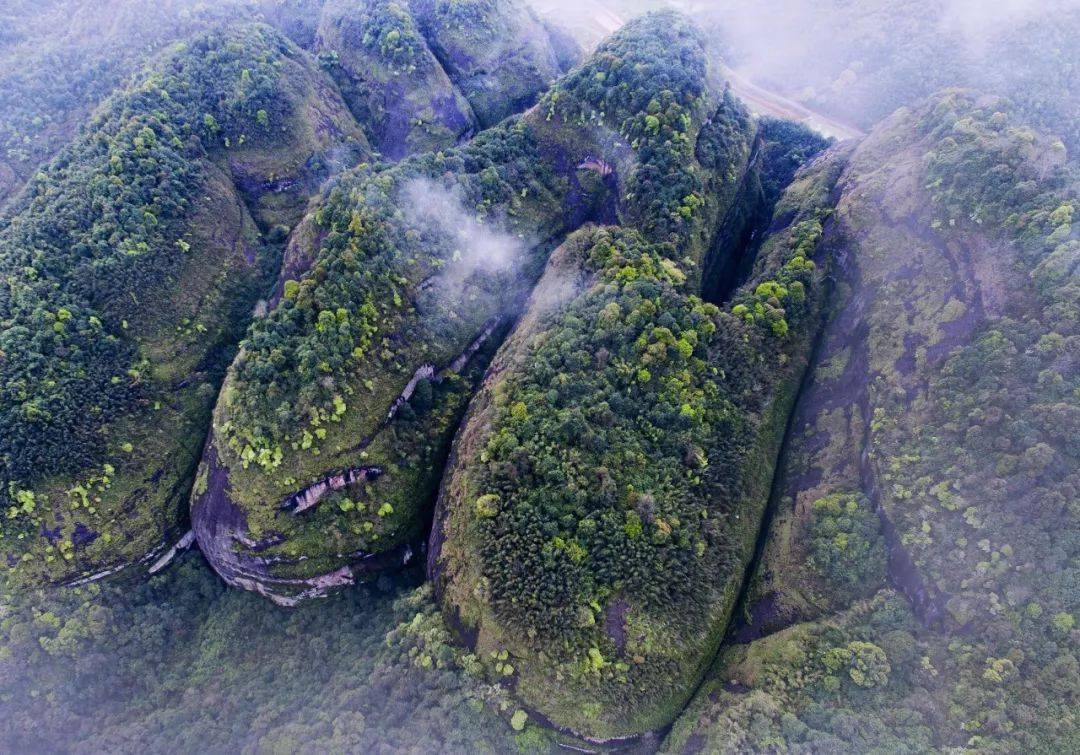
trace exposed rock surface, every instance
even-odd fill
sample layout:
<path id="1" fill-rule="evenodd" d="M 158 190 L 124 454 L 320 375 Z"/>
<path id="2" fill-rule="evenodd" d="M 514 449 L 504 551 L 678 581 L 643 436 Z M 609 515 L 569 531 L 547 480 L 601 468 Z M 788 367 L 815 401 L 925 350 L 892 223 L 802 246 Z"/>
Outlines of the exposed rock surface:
<path id="1" fill-rule="evenodd" d="M 354 2 L 335 0 L 324 7 L 314 48 L 325 57 L 332 55 L 330 69 L 341 84 L 353 111 L 372 133 L 375 147 L 389 159 L 399 159 L 407 154 L 452 146 L 478 129 L 479 125 L 468 102 L 430 49 L 405 3 L 381 2 Z M 498 33 L 495 27 L 488 30 L 493 35 Z"/>
<path id="2" fill-rule="evenodd" d="M 904 545 L 909 503 L 897 496 L 889 460 L 879 448 L 895 448 L 900 439 L 885 436 L 886 430 L 912 438 L 932 425 L 926 413 L 932 382 L 958 350 L 971 344 L 988 325 L 1024 305 L 1014 280 L 1018 251 L 1001 229 L 946 226 L 925 187 L 928 181 L 923 155 L 941 146 L 940 134 L 920 135 L 916 125 L 932 105 L 924 105 L 913 113 L 904 109 L 883 123 L 859 146 L 839 184 L 834 222 L 837 292 L 817 357 L 817 367 L 794 416 L 788 459 L 780 477 L 778 526 L 774 526 L 762 566 L 766 572 L 751 591 L 750 600 L 774 600 L 773 617 L 759 630 L 767 632 L 844 606 L 860 593 L 847 594 L 819 581 L 814 572 L 793 565 L 806 558 L 813 502 L 834 494 L 859 494 L 880 518 L 893 586 L 909 597 L 921 619 L 934 626 L 949 622 L 945 607 L 948 597 L 939 585 L 927 580 Z M 1018 169 L 1044 174 L 1055 161 L 1050 143 L 1035 144 Z M 953 94 L 934 101 L 942 107 L 974 107 L 967 95 Z M 871 582 L 863 587 L 871 593 L 882 585 Z M 981 107 L 994 107 L 989 99 Z"/>
<path id="3" fill-rule="evenodd" d="M 410 0 L 422 29 L 435 55 L 468 101 L 481 127 L 488 127 L 534 104 L 549 82 L 568 69 L 567 58 L 573 58 L 564 41 L 562 57 L 556 50 L 548 30 L 523 0 L 505 0 L 496 4 L 485 0 Z"/>

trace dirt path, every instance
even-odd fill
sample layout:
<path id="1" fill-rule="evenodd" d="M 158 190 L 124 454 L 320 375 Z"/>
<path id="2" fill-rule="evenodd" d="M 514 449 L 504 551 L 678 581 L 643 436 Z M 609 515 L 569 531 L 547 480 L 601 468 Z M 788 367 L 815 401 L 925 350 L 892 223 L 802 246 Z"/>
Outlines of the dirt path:
<path id="1" fill-rule="evenodd" d="M 736 71 L 725 66 L 721 72 L 729 82 L 734 93 L 741 99 L 758 115 L 767 115 L 797 121 L 825 135 L 841 140 L 861 138 L 865 133 L 854 125 L 842 122 L 815 111 L 791 99 L 760 86 Z"/>

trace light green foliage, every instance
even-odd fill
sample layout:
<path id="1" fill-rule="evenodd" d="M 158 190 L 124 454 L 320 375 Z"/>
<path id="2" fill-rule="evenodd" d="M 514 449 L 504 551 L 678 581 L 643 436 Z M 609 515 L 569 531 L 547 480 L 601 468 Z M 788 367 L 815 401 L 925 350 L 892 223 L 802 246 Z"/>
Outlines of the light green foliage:
<path id="1" fill-rule="evenodd" d="M 286 614 L 220 584 L 193 555 L 153 580 L 43 594 L 5 585 L 0 605 L 0 750 L 496 751 L 552 749 L 539 720 L 602 738 L 666 727 L 696 688 L 726 630 L 767 498 L 782 434 L 826 304 L 836 304 L 775 485 L 780 511 L 745 612 L 764 607 L 769 635 L 729 642 L 664 746 L 665 751 L 1075 751 L 1077 744 L 1077 498 L 1080 311 L 1077 175 L 1062 141 L 1029 128 L 1017 114 L 1054 127 L 1075 145 L 1075 72 L 1059 60 L 1079 16 L 1045 14 L 1034 50 L 999 32 L 985 44 L 1018 70 L 969 76 L 1016 93 L 1020 106 L 951 90 L 899 113 L 854 151 L 839 149 L 797 176 L 778 207 L 746 280 L 718 306 L 700 300 L 701 276 L 736 187 L 762 191 L 766 207 L 824 142 L 783 123 L 765 122 L 750 164 L 752 119 L 730 93 L 710 93 L 699 36 L 673 14 L 656 15 L 620 31 L 528 113 L 460 146 L 388 166 L 366 164 L 332 182 L 301 233 L 279 304 L 253 324 L 221 397 L 213 436 L 246 532 L 229 533 L 227 546 L 290 585 L 419 537 L 457 426 L 474 397 L 442 495 L 454 506 L 431 540 L 442 613 L 429 588 L 380 582 Z M 266 251 L 225 171 L 276 158 L 301 117 L 287 73 L 301 53 L 267 27 L 245 27 L 193 37 L 108 100 L 80 136 L 36 176 L 0 222 L 0 532 L 6 565 L 50 578 L 137 557 L 179 518 L 218 383 L 262 284 Z M 386 152 L 394 160 L 418 144 L 443 146 L 534 101 L 552 60 L 519 4 L 492 0 L 360 4 L 361 67 L 321 26 L 322 61 L 374 135 L 410 133 Z M 91 102 L 117 83 L 132 61 L 80 62 L 78 44 L 50 64 L 73 69 L 49 85 L 12 76 L 5 46 L 28 31 L 0 25 L 0 163 L 32 169 Z M 821 54 L 851 68 L 803 95 L 840 110 L 852 91 L 876 112 L 958 77 L 929 11 L 913 22 L 924 43 L 884 57 L 873 34 Z M 466 214 L 530 241 L 513 274 L 467 276 L 458 295 L 436 301 L 429 289 L 463 258 L 458 238 L 409 219 L 403 192 L 418 179 L 448 192 Z M 606 182 L 619 188 L 603 215 L 622 225 L 582 231 L 561 247 L 542 288 L 475 398 L 500 328 L 459 374 L 444 370 L 497 315 L 515 317 L 553 242 L 593 212 Z M 281 511 L 283 497 L 354 464 L 377 465 L 380 477 L 335 492 L 301 516 Z M 379 85 L 424 76 L 419 108 L 394 108 Z M 315 18 L 321 2 L 263 5 Z M 915 65 L 910 87 L 874 86 Z M 193 481 L 197 501 L 212 491 L 207 465 Z M 203 225 L 239 207 L 228 233 Z M 610 175 L 574 166 L 601 153 Z"/>
<path id="2" fill-rule="evenodd" d="M 468 375 L 448 375 L 448 368 L 494 320 L 512 314 L 538 273 L 552 244 L 513 240 L 556 238 L 587 219 L 609 187 L 575 167 L 585 158 L 608 150 L 575 122 L 546 122 L 535 110 L 519 120 L 504 122 L 461 148 L 411 158 L 389 169 L 365 166 L 342 177 L 311 215 L 320 242 L 309 266 L 268 316 L 255 322 L 230 372 L 216 414 L 215 443 L 229 470 L 231 496 L 246 512 L 246 525 L 255 540 L 272 534 L 277 541 L 268 552 L 285 554 L 291 562 L 273 572 L 301 578 L 340 566 L 343 553 L 387 551 L 416 539 L 452 433 L 489 349 L 467 362 Z M 377 507 L 390 497 L 394 509 L 371 534 L 357 533 L 328 507 L 282 522 L 279 501 L 337 469 L 357 464 L 359 460 L 384 471 L 377 481 L 365 483 L 363 496 Z M 704 187 L 691 147 L 695 120 L 679 116 L 669 130 L 631 155 L 635 174 L 651 174 L 659 167 L 681 183 L 687 175 Z M 499 243 L 522 252 L 507 269 L 476 269 L 456 229 L 460 221 L 415 216 L 425 206 L 441 202 L 460 205 L 460 215 L 484 221 L 483 232 L 507 235 Z M 686 22 L 671 23 L 660 21 L 675 46 L 663 52 L 670 58 L 685 51 L 691 62 L 684 70 L 653 58 L 660 46 L 626 53 L 687 80 L 682 86 L 691 92 L 690 77 L 701 74 L 700 45 Z M 435 369 L 435 378 L 419 383 L 415 396 L 387 423 L 389 409 L 420 368 Z M 696 226 L 680 219 L 665 241 L 691 253 Z M 682 278 L 676 261 L 655 259 L 639 273 L 644 277 Z M 671 102 L 674 111 L 704 116 L 701 95 Z M 671 341 L 661 332 L 653 349 L 692 354 L 694 343 Z M 650 369 L 634 373 L 651 390 L 665 390 Z M 561 101 L 576 114 L 589 106 L 569 93 Z M 515 417 L 529 419 L 528 404 L 514 409 Z M 635 87 L 651 86 L 649 78 L 635 74 Z M 631 265 L 624 273 L 628 285 L 638 273 Z M 565 553 L 581 556 L 569 537 Z M 693 413 L 693 402 L 682 402 L 678 409 Z M 653 97 L 637 93 L 646 108 Z M 500 333 L 491 332 L 492 351 Z M 337 413 L 335 400 L 348 409 Z"/>
<path id="3" fill-rule="evenodd" d="M 682 19 L 668 14 L 627 26 L 608 39 L 590 62 L 565 77 L 540 105 L 570 121 L 576 120 L 584 125 L 599 118 L 611 124 L 639 154 L 639 167 L 628 177 L 626 220 L 653 241 L 667 242 L 678 248 L 692 220 L 692 212 L 681 212 L 682 207 L 693 208 L 703 197 L 703 175 L 695 167 L 694 123 L 705 95 L 705 58 L 700 52 L 700 34 Z M 737 154 L 717 148 L 708 154 L 729 171 L 737 162 Z M 738 112 L 720 114 L 720 120 L 736 130 Z M 644 23 L 668 24 L 663 33 L 644 33 Z"/>
<path id="4" fill-rule="evenodd" d="M 415 72 L 417 65 L 428 60 L 420 53 L 427 48 L 407 10 L 396 3 L 371 3 L 371 15 L 366 18 L 363 30 L 362 43 L 377 52 L 390 66 L 394 72 L 409 74 Z"/>
<path id="5" fill-rule="evenodd" d="M 846 649 L 850 655 L 848 659 L 849 664 L 848 673 L 852 680 L 861 687 L 872 687 L 886 685 L 891 669 L 886 654 L 880 647 L 868 642 L 854 641 L 849 643 Z"/>
<path id="6" fill-rule="evenodd" d="M 88 13 L 67 0 L 27 4 L 6 5 L 0 38 L 10 33 L 9 46 L 0 39 L 0 205 L 14 197 L 17 189 L 71 141 L 99 104 L 176 40 L 185 39 L 224 22 L 236 23 L 254 19 L 258 10 L 242 0 L 222 0 L 211 5 L 189 0 L 165 4 L 146 3 L 141 0 L 111 0 L 103 13 Z M 4 174 L 9 168 L 14 175 L 11 185 L 5 185 Z"/>
<path id="7" fill-rule="evenodd" d="M 594 661 L 608 644 L 601 627 L 581 629 L 580 608 L 623 591 L 657 617 L 677 610 L 688 627 L 698 621 L 688 609 L 695 586 L 722 563 L 701 556 L 699 545 L 724 539 L 717 521 L 699 516 L 705 501 L 717 498 L 727 466 L 719 463 L 705 469 L 687 449 L 716 447 L 715 431 L 731 399 L 711 381 L 707 357 L 716 347 L 716 308 L 679 293 L 680 278 L 632 232 L 601 231 L 591 235 L 583 251 L 587 268 L 598 272 L 588 291 L 533 334 L 526 368 L 500 385 L 494 405 L 494 424 L 469 487 L 486 492 L 475 505 L 482 563 L 494 610 L 506 626 L 545 643 L 568 642 L 590 656 L 595 671 L 605 666 Z M 647 380 L 629 366 L 649 364 Z M 705 550 L 717 556 L 725 549 L 715 544 Z M 677 347 L 682 342 L 693 345 L 688 354 Z M 614 318 L 611 304 L 622 314 Z"/>
<path id="8" fill-rule="evenodd" d="M 511 726 L 516 731 L 520 731 L 524 730 L 528 717 L 527 713 L 519 708 L 514 713 L 511 718 Z"/>
<path id="9" fill-rule="evenodd" d="M 822 233 L 821 219 L 815 218 L 803 221 L 791 229 L 786 258 L 776 277 L 759 282 L 752 290 L 747 289 L 734 299 L 735 303 L 731 310 L 734 315 L 767 328 L 772 335 L 781 339 L 787 336 L 790 328 L 789 321 L 794 321 L 803 316 L 806 310 L 807 287 L 814 275 L 815 264 L 809 257 L 813 255 Z"/>
<path id="10" fill-rule="evenodd" d="M 860 494 L 835 494 L 816 500 L 812 505 L 811 521 L 808 532 L 810 540 L 810 562 L 829 582 L 830 589 L 839 590 L 850 596 L 862 594 L 878 589 L 884 583 L 886 566 L 885 548 L 880 532 L 880 523 L 868 500 Z"/>

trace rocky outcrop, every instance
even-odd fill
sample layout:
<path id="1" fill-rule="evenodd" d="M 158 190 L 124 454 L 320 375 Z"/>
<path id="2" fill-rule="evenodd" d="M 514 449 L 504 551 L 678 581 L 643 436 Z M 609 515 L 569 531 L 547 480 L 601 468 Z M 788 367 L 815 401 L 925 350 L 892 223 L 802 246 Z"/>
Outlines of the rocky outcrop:
<path id="1" fill-rule="evenodd" d="M 941 148 L 938 134 L 921 135 L 916 124 L 936 105 L 925 104 L 913 112 L 904 109 L 882 124 L 859 146 L 838 188 L 835 222 L 838 294 L 818 356 L 815 378 L 807 388 L 793 422 L 791 446 L 777 493 L 782 527 L 775 527 L 750 602 L 770 600 L 775 607 L 770 620 L 758 630 L 767 631 L 846 607 L 852 596 L 832 587 L 790 558 L 807 558 L 813 502 L 834 494 L 856 493 L 865 497 L 880 518 L 892 585 L 909 598 L 918 616 L 930 626 L 950 623 L 946 607 L 950 598 L 941 581 L 928 579 L 905 543 L 911 543 L 909 503 L 897 494 L 896 477 L 882 449 L 903 445 L 893 433 L 911 437 L 928 419 L 921 409 L 931 401 L 930 386 L 949 358 L 975 341 L 979 333 L 1018 305 L 1009 270 L 1018 263 L 1016 247 L 998 231 L 942 226 L 934 198 L 924 188 L 929 182 L 923 156 Z M 1043 176 L 1054 161 L 1049 143 L 1035 146 L 1016 168 Z M 934 101 L 938 108 L 979 108 L 963 94 L 951 94 Z"/>
<path id="2" fill-rule="evenodd" d="M 199 509 L 193 517 L 194 533 L 204 555 L 223 579 L 232 586 L 255 592 L 284 607 L 293 607 L 304 601 L 324 596 L 331 590 L 351 585 L 368 573 L 377 573 L 383 569 L 408 563 L 413 555 L 413 546 L 407 543 L 387 552 L 377 553 L 354 552 L 335 554 L 345 565 L 328 571 L 301 577 L 275 576 L 275 570 L 303 564 L 304 557 L 290 558 L 265 552 L 281 541 L 280 536 L 272 533 L 259 542 L 248 537 L 244 512 L 233 504 L 228 493 L 230 485 L 228 471 L 219 463 L 215 449 L 211 446 L 206 451 L 197 495 Z M 374 476 L 372 469 L 352 470 L 311 487 L 326 488 L 351 480 L 337 489 L 359 484 Z M 289 510 L 288 516 L 300 515 L 303 511 L 297 507 Z"/>
<path id="3" fill-rule="evenodd" d="M 191 505 L 194 532 L 205 557 L 228 584 L 263 595 L 279 605 L 291 607 L 385 570 L 407 565 L 421 545 L 414 524 L 396 525 L 399 529 L 375 548 L 343 545 L 340 535 L 325 546 L 308 546 L 308 552 L 297 551 L 290 540 L 306 531 L 318 536 L 328 517 L 312 519 L 318 506 L 332 506 L 325 500 L 334 494 L 344 492 L 363 501 L 371 498 L 365 489 L 384 475 L 385 468 L 369 464 L 334 472 L 289 495 L 278 503 L 269 527 L 254 538 L 245 510 L 237 503 L 228 467 L 220 461 L 213 436 L 205 451 Z M 498 323 L 492 323 L 458 356 L 441 371 L 430 365 L 421 365 L 388 409 L 378 430 L 349 450 L 351 456 L 364 456 L 391 427 L 396 416 L 425 381 L 438 383 L 467 374 L 472 360 L 496 330 Z M 327 512 L 333 517 L 343 513 L 341 504 Z M 416 512 L 404 512 L 407 523 L 415 520 Z M 357 505 L 350 499 L 345 511 L 354 511 Z M 370 511 L 381 519 L 385 516 L 381 509 Z"/>
<path id="4" fill-rule="evenodd" d="M 241 144 L 230 144 L 219 156 L 248 205 L 256 221 L 265 233 L 277 227 L 292 228 L 303 218 L 310 196 L 316 193 L 327 179 L 372 157 L 372 149 L 363 130 L 346 105 L 341 92 L 310 56 L 296 47 L 283 56 L 281 75 L 287 83 L 279 95 L 286 114 L 284 122 L 271 127 L 277 132 L 270 141 L 251 136 Z"/>
<path id="5" fill-rule="evenodd" d="M 359 467 L 334 474 L 309 486 L 301 491 L 288 497 L 282 504 L 282 508 L 295 514 L 300 514 L 315 506 L 326 496 L 331 493 L 343 490 L 352 486 L 360 486 L 381 474 L 381 470 L 373 467 Z"/>
<path id="6" fill-rule="evenodd" d="M 183 536 L 149 567 L 148 573 L 152 575 L 164 570 L 178 555 L 192 547 L 195 543 L 195 535 L 193 530 L 188 530 Z"/>
<path id="7" fill-rule="evenodd" d="M 335 0 L 324 7 L 314 48 L 329 62 L 330 70 L 341 84 L 353 112 L 367 127 L 379 152 L 389 159 L 397 160 L 408 154 L 449 147 L 478 130 L 479 125 L 468 102 L 431 51 L 405 3 L 375 1 L 358 3 Z M 492 34 L 501 34 L 502 30 L 491 29 Z"/>
<path id="8" fill-rule="evenodd" d="M 598 250 L 615 245 L 618 270 L 648 268 L 630 253 L 635 244 L 615 229 L 576 239 L 553 257 L 527 313 L 497 356 L 456 440 L 449 472 L 440 493 L 429 551 L 429 571 L 447 613 L 480 656 L 506 649 L 513 660 L 518 694 L 529 709 L 559 727 L 595 742 L 611 742 L 667 726 L 692 694 L 729 623 L 768 499 L 771 472 L 820 317 L 826 256 L 819 248 L 822 221 L 844 154 L 823 159 L 799 181 L 783 203 L 749 282 L 738 288 L 734 316 L 719 314 L 691 340 L 703 349 L 683 348 L 688 360 L 681 379 L 701 388 L 684 393 L 684 417 L 702 400 L 701 417 L 724 416 L 724 421 L 660 425 L 666 396 L 643 394 L 636 383 L 668 380 L 663 352 L 646 345 L 669 329 L 683 338 L 687 312 L 703 313 L 692 296 L 657 295 L 666 325 L 641 324 L 640 351 L 629 350 L 610 334 L 625 326 L 614 313 L 642 317 L 631 286 L 623 289 L 595 268 Z M 701 218 L 714 232 L 702 249 L 733 255 L 755 210 L 731 211 L 746 200 L 748 175 L 755 170 L 753 139 L 746 133 L 743 151 L 731 149 L 728 168 L 717 166 L 728 202 Z M 761 314 L 743 304 L 776 279 L 795 287 L 786 274 L 798 267 L 811 272 L 810 257 L 823 265 L 797 285 L 806 296 L 797 303 L 785 300 L 790 331 L 779 339 Z M 582 321 L 598 360 L 580 365 L 573 350 Z M 549 396 L 530 391 L 534 374 L 551 370 L 563 376 Z M 612 375 L 600 393 L 605 399 L 593 410 L 588 389 L 597 373 Z M 563 429 L 580 410 L 588 430 L 583 437 L 567 436 Z M 550 397 L 561 391 L 585 391 L 568 406 Z M 517 607 L 544 603 L 552 593 L 558 601 L 529 614 Z M 575 361 L 560 362 L 551 344 L 559 344 Z M 555 464 L 572 500 L 550 476 Z M 636 446 L 644 470 L 625 459 Z M 616 377 L 643 369 L 627 386 Z M 522 449 L 505 453 L 509 438 L 517 438 Z M 681 487 L 685 475 L 698 482 Z"/>
<path id="9" fill-rule="evenodd" d="M 476 3 L 369 0 L 360 3 L 334 0 L 323 6 L 313 47 L 340 85 L 355 116 L 365 126 L 381 156 L 396 161 L 409 154 L 447 148 L 534 104 L 544 90 L 577 59 L 563 39 L 557 55 L 549 30 L 538 23 L 529 8 L 518 0 Z"/>

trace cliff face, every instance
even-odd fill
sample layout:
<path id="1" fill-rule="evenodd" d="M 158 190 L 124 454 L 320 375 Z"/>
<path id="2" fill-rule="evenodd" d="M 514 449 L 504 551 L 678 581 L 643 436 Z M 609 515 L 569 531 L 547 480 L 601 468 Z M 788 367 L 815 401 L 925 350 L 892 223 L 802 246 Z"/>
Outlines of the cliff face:
<path id="1" fill-rule="evenodd" d="M 946 94 L 912 111 L 903 110 L 885 122 L 857 150 L 842 181 L 835 219 L 843 242 L 839 250 L 838 293 L 818 359 L 819 364 L 794 421 L 790 458 L 780 491 L 782 526 L 776 528 L 769 555 L 807 547 L 815 500 L 851 495 L 862 507 L 879 513 L 888 530 L 894 517 L 907 517 L 903 476 L 884 455 L 914 444 L 913 433 L 934 433 L 933 403 L 958 399 L 938 393 L 949 361 L 974 344 L 995 325 L 1017 316 L 1032 317 L 1037 295 L 1024 278 L 1035 265 L 995 214 L 1022 209 L 1032 197 L 997 196 L 987 177 L 945 176 L 944 160 L 973 159 L 962 150 L 985 150 L 985 161 L 1000 160 L 1017 174 L 1016 182 L 1038 181 L 1025 192 L 1035 197 L 1050 190 L 1064 155 L 1039 136 L 1023 147 L 1018 136 L 998 132 L 984 121 L 1002 105 L 991 99 L 980 101 L 965 93 Z M 810 580 L 801 595 L 798 570 L 779 563 L 768 565 L 776 590 L 760 585 L 755 600 L 772 596 L 792 603 L 779 609 L 775 619 L 786 623 L 816 616 L 822 609 L 841 608 L 857 594 L 873 593 L 882 583 L 871 581 L 853 594 L 838 593 Z M 906 571 L 901 580 L 928 623 L 948 623 L 943 592 L 925 581 L 899 542 L 906 527 L 901 525 L 898 533 L 888 532 L 893 568 Z M 955 145 L 943 124 L 948 117 L 978 119 L 967 144 Z M 983 194 L 970 217 L 961 219 L 960 191 Z M 954 481 L 936 480 L 937 492 L 956 507 Z"/>
<path id="2" fill-rule="evenodd" d="M 1014 722 L 1025 721 L 1022 740 L 1068 737 L 1068 697 L 1042 691 L 1052 667 L 1069 677 L 1076 658 L 1069 648 L 1076 602 L 1062 586 L 1075 572 L 1066 561 L 1075 550 L 1077 350 L 1077 235 L 1072 222 L 1076 183 L 1058 141 L 1023 126 L 1000 100 L 949 91 L 885 120 L 857 147 L 839 183 L 833 224 L 836 289 L 812 374 L 799 400 L 774 493 L 775 517 L 748 595 L 745 621 L 729 647 L 667 745 L 673 751 L 753 748 L 781 727 L 811 747 L 920 746 L 993 746 L 998 737 L 1015 738 Z M 834 723 L 856 711 L 861 725 L 845 730 Z M 753 708 L 762 719 L 752 732 L 744 723 Z"/>
<path id="3" fill-rule="evenodd" d="M 358 3 L 337 0 L 324 6 L 314 47 L 342 88 L 354 113 L 370 130 L 373 142 L 385 157 L 396 160 L 408 154 L 454 146 L 473 134 L 533 105 L 548 86 L 576 60 L 572 53 L 556 53 L 551 33 L 535 19 L 528 7 L 517 0 L 493 2 L 386 2 L 381 0 Z"/>
<path id="4" fill-rule="evenodd" d="M 446 0 L 411 0 L 410 4 L 433 52 L 468 101 L 481 127 L 492 126 L 510 115 L 532 106 L 551 81 L 567 70 L 565 48 L 561 56 L 549 30 L 537 18 L 529 6 L 520 0 L 508 0 L 498 3 L 476 0 L 450 2 Z"/>
<path id="5" fill-rule="evenodd" d="M 515 312 L 553 238 L 563 233 L 567 224 L 589 216 L 605 185 L 574 170 L 586 154 L 584 146 L 537 145 L 535 125 L 528 121 L 483 135 L 462 150 L 410 160 L 388 171 L 347 176 L 316 211 L 318 231 L 306 235 L 319 246 L 312 250 L 290 249 L 290 279 L 282 284 L 283 297 L 265 320 L 258 323 L 230 373 L 216 415 L 207 461 L 224 468 L 230 505 L 211 500 L 218 493 L 196 487 L 191 514 L 205 552 L 215 554 L 213 511 L 232 505 L 245 524 L 230 549 L 239 561 L 270 559 L 266 583 L 289 579 L 274 591 L 280 602 L 292 602 L 290 583 L 303 585 L 353 563 L 370 563 L 372 555 L 400 550 L 421 536 L 427 505 L 461 409 L 507 319 Z M 335 474 L 366 471 L 313 506 L 292 505 Z M 295 424 L 278 423 L 282 405 L 297 408 L 314 401 Z M 232 568 L 210 559 L 227 580 Z M 476 207 L 490 214 L 491 221 L 476 221 Z"/>
<path id="6" fill-rule="evenodd" d="M 355 120 L 336 85 L 309 54 L 278 37 L 276 51 L 279 89 L 274 96 L 283 115 L 270 123 L 254 133 L 222 140 L 212 156 L 231 177 L 261 230 L 267 234 L 276 227 L 293 228 L 304 216 L 310 198 L 328 178 L 373 157 L 373 150 L 360 123 Z"/>
<path id="7" fill-rule="evenodd" d="M 386 158 L 399 159 L 407 154 L 450 147 L 479 129 L 479 125 L 471 106 L 431 50 L 406 4 L 379 2 L 335 2 L 327 5 L 322 14 L 315 46 L 340 84 L 356 117 L 369 126 L 376 147 Z M 545 87 L 554 75 L 540 85 Z"/>

